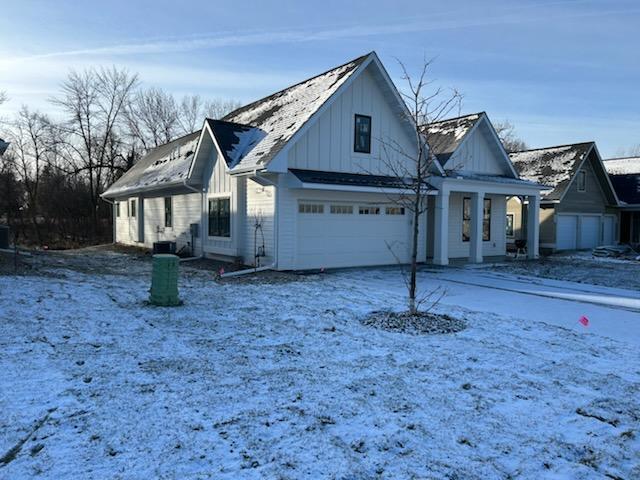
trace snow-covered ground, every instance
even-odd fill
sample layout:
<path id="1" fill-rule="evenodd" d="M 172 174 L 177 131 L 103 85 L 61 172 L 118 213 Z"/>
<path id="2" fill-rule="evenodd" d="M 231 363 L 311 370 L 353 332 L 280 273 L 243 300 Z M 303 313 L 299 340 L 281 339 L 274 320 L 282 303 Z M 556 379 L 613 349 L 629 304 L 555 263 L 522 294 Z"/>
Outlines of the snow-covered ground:
<path id="1" fill-rule="evenodd" d="M 464 318 L 469 328 L 454 335 L 414 336 L 381 331 L 362 326 L 359 320 L 370 310 L 402 307 L 403 287 L 396 269 L 354 270 L 315 276 L 262 275 L 217 283 L 212 274 L 182 265 L 181 293 L 186 305 L 176 308 L 148 307 L 149 262 L 117 254 L 95 253 L 83 260 L 54 256 L 30 276 L 0 276 L 0 453 L 9 463 L 0 463 L 0 478 L 472 478 L 640 478 L 640 314 L 628 309 L 475 285 L 481 281 L 460 282 L 455 275 L 472 280 L 473 271 L 427 269 L 419 275 L 422 285 L 447 287 L 449 293 L 437 309 Z M 576 321 L 582 312 L 591 318 L 592 326 L 584 327 Z M 607 325 L 618 334 L 607 336 Z M 619 336 L 621 325 L 629 332 Z"/>

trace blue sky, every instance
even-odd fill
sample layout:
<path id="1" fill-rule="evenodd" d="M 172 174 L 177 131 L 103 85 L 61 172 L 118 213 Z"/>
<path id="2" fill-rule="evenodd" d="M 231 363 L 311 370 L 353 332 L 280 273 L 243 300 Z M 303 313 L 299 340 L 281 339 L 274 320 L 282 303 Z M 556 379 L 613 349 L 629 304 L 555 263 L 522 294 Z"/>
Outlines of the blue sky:
<path id="1" fill-rule="evenodd" d="M 185 93 L 250 101 L 375 49 L 398 86 L 403 87 L 396 58 L 400 59 L 411 69 L 420 67 L 423 57 L 437 58 L 431 71 L 438 85 L 460 89 L 464 95 L 463 112 L 487 111 L 492 120 L 510 119 L 519 133 L 532 147 L 595 140 L 605 158 L 640 143 L 640 4 L 637 0 L 493 1 L 333 1 L 227 2 L 192 0 L 188 2 L 113 0 L 88 7 L 90 1 L 4 1 L 0 18 L 0 90 L 6 90 L 10 98 L 0 115 L 6 116 L 25 103 L 49 112 L 53 109 L 47 102 L 69 70 L 102 65 L 118 65 L 139 73 L 144 85 L 162 87 L 179 95 Z"/>

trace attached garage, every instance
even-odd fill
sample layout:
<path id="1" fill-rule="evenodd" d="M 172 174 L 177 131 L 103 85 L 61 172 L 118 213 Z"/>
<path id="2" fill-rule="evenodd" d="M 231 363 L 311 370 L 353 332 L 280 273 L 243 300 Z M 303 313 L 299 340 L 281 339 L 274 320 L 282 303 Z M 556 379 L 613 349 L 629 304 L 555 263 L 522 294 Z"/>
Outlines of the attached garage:
<path id="1" fill-rule="evenodd" d="M 601 217 L 592 215 L 581 215 L 579 225 L 580 225 L 579 244 L 579 249 L 588 249 L 597 247 L 601 244 L 600 225 Z"/>
<path id="2" fill-rule="evenodd" d="M 613 215 L 605 215 L 603 218 L 603 225 L 602 223 L 603 231 L 603 238 L 602 245 L 614 245 L 616 238 L 615 234 L 616 222 L 615 223 L 616 217 Z"/>
<path id="3" fill-rule="evenodd" d="M 577 215 L 557 215 L 556 232 L 556 250 L 575 250 L 577 247 L 577 239 L 578 217 Z"/>
<path id="4" fill-rule="evenodd" d="M 590 249 L 602 245 L 611 245 L 615 243 L 615 215 L 594 215 L 584 214 L 580 215 L 562 214 L 557 215 L 556 232 L 556 250 Z"/>
<path id="5" fill-rule="evenodd" d="M 411 236 L 410 211 L 389 202 L 353 201 L 334 200 L 330 201 L 310 200 L 299 200 L 297 215 L 297 265 L 299 269 L 334 268 L 352 266 L 362 266 L 406 263 L 410 262 L 410 240 Z"/>

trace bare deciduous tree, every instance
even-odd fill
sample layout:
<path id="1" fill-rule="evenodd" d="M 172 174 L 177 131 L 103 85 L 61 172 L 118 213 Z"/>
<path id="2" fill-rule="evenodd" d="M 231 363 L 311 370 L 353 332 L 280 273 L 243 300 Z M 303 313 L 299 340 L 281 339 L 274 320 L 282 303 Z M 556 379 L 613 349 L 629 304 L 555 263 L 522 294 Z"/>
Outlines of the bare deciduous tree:
<path id="1" fill-rule="evenodd" d="M 382 160 L 387 169 L 393 176 L 404 179 L 407 193 L 389 197 L 391 202 L 407 210 L 412 215 L 412 224 L 410 254 L 410 269 L 406 282 L 408 290 L 408 309 L 411 314 L 416 314 L 421 303 L 417 296 L 417 270 L 421 216 L 427 210 L 427 198 L 428 180 L 435 170 L 435 157 L 436 145 L 430 145 L 429 135 L 425 135 L 432 123 L 441 121 L 451 114 L 453 110 L 460 108 L 462 96 L 457 90 L 446 90 L 440 87 L 432 87 L 433 81 L 428 78 L 434 60 L 425 60 L 417 76 L 410 75 L 404 64 L 399 61 L 403 74 L 402 78 L 406 87 L 400 92 L 407 106 L 404 120 L 411 124 L 415 137 L 415 147 L 408 151 L 396 140 L 389 138 L 381 138 Z M 433 292 L 429 292 L 424 298 L 433 300 Z"/>
<path id="2" fill-rule="evenodd" d="M 154 147 L 167 143 L 176 137 L 180 128 L 179 121 L 178 107 L 173 96 L 158 88 L 150 88 L 146 90 L 139 90 L 133 95 L 131 101 L 124 110 L 129 135 L 141 145 L 143 151 L 147 151 Z"/>
<path id="3" fill-rule="evenodd" d="M 205 101 L 198 95 L 187 95 L 182 98 L 179 108 L 179 121 L 183 134 L 187 134 L 192 132 L 199 128 L 205 118 L 219 119 L 223 117 L 228 113 L 242 106 L 239 101 L 228 99 L 214 99 Z"/>
<path id="4" fill-rule="evenodd" d="M 494 123 L 494 128 L 506 151 L 509 153 L 520 151 L 527 150 L 528 146 L 524 140 L 517 136 L 514 125 L 508 120 L 503 121 Z"/>
<path id="5" fill-rule="evenodd" d="M 62 108 L 67 115 L 67 119 L 62 126 L 65 137 L 65 151 L 70 173 L 84 175 L 88 182 L 92 210 L 93 228 L 98 230 L 98 210 L 101 192 L 104 187 L 104 173 L 114 162 L 114 151 L 113 144 L 120 141 L 118 129 L 137 83 L 137 75 L 130 74 L 126 71 L 113 67 L 109 69 L 90 69 L 80 73 L 72 71 L 63 83 L 61 96 L 52 99 L 52 103 Z"/>

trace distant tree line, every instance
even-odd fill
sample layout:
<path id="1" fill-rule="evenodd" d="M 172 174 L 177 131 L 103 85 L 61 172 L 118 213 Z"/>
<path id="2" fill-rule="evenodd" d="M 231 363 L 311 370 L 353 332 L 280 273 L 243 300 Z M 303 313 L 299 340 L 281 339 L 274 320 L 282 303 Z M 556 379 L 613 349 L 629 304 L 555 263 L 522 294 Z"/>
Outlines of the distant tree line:
<path id="1" fill-rule="evenodd" d="M 0 159 L 0 223 L 9 223 L 21 244 L 62 248 L 111 241 L 111 206 L 99 197 L 107 188 L 152 148 L 199 129 L 205 117 L 219 118 L 241 105 L 237 101 L 217 99 L 205 100 L 195 94 L 179 98 L 159 88 L 142 88 L 136 75 L 114 67 L 71 72 L 61 85 L 59 91 L 50 101 L 59 113 L 56 118 L 25 105 L 11 118 L 0 120 L 0 137 L 10 145 Z M 7 92 L 0 92 L 0 104 L 7 102 Z"/>

